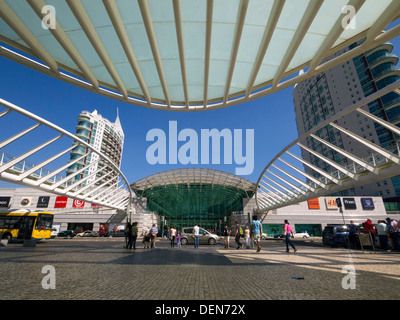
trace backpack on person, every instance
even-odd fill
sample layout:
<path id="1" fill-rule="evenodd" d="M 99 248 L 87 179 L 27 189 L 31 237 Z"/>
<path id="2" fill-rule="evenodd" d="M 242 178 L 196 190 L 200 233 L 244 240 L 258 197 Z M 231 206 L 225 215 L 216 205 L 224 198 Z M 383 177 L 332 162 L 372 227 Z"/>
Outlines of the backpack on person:
<path id="1" fill-rule="evenodd" d="M 244 235 L 242 227 L 239 227 L 239 233 L 242 238 Z"/>

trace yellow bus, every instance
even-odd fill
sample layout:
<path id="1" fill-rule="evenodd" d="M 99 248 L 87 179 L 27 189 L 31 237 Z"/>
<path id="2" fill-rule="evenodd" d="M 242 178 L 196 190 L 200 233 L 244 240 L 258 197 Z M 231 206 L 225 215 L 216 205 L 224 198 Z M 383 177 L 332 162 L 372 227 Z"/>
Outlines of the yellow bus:
<path id="1" fill-rule="evenodd" d="M 39 211 L 33 211 L 24 209 L 18 210 L 9 209 L 7 210 L 0 211 L 0 233 L 2 239 L 8 239 L 9 241 L 16 240 L 21 241 L 31 239 L 36 240 L 47 239 L 51 238 L 51 231 L 53 222 L 54 214 L 49 212 Z"/>

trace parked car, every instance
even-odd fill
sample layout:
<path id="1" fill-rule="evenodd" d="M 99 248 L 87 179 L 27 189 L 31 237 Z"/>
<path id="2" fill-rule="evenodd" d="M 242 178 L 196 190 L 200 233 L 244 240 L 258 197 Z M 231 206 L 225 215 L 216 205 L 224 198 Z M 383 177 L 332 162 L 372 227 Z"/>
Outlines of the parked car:
<path id="1" fill-rule="evenodd" d="M 267 239 L 267 234 L 266 233 L 262 233 L 260 238 L 263 239 L 261 240 Z"/>
<path id="2" fill-rule="evenodd" d="M 307 231 L 303 232 L 295 232 L 294 234 L 294 238 L 309 238 L 310 236 Z"/>
<path id="3" fill-rule="evenodd" d="M 283 234 L 277 234 L 279 235 L 274 235 L 275 240 L 276 239 L 280 238 L 284 238 L 286 236 Z"/>
<path id="4" fill-rule="evenodd" d="M 86 230 L 86 231 L 79 233 L 75 236 L 79 237 L 97 237 L 100 235 L 97 232 L 89 230 Z"/>
<path id="5" fill-rule="evenodd" d="M 57 235 L 57 236 L 62 237 L 74 237 L 76 236 L 76 232 L 73 230 L 66 230 L 59 232 Z"/>
<path id="6" fill-rule="evenodd" d="M 108 233 L 108 237 L 125 237 L 125 230 L 120 230 L 116 231 L 111 231 Z"/>
<path id="7" fill-rule="evenodd" d="M 199 228 L 199 243 L 207 243 L 211 245 L 213 245 L 217 244 L 220 238 L 217 234 L 213 234 L 202 228 Z M 189 227 L 187 228 L 183 228 L 181 234 L 181 245 L 185 245 L 189 243 L 194 243 L 193 231 L 193 227 Z"/>
<path id="8" fill-rule="evenodd" d="M 349 230 L 347 226 L 345 225 L 328 225 L 323 229 L 322 241 L 324 245 L 329 245 L 333 247 L 336 246 L 340 246 L 347 247 L 348 243 Z"/>

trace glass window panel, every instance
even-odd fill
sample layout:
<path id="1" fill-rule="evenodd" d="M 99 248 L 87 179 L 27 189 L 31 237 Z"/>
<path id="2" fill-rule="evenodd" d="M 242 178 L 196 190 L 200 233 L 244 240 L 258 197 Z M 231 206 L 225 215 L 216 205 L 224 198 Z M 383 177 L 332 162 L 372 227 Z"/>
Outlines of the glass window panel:
<path id="1" fill-rule="evenodd" d="M 152 60 L 138 61 L 139 67 L 142 73 L 145 82 L 147 87 L 155 87 L 153 86 L 161 87 L 159 77 L 153 60 L 151 59 Z"/>
<path id="2" fill-rule="evenodd" d="M 214 2 L 213 17 L 213 21 L 216 22 L 221 23 L 236 24 L 240 0 L 219 0 Z"/>
<path id="3" fill-rule="evenodd" d="M 127 25 L 136 24 L 140 24 L 143 22 L 140 9 L 138 4 L 137 1 L 127 0 L 117 0 L 116 3 L 118 10 L 122 20 L 125 24 L 127 27 Z"/>
<path id="4" fill-rule="evenodd" d="M 231 50 L 234 36 L 235 26 L 230 24 L 213 23 L 212 29 L 211 50 L 211 59 L 230 60 Z"/>

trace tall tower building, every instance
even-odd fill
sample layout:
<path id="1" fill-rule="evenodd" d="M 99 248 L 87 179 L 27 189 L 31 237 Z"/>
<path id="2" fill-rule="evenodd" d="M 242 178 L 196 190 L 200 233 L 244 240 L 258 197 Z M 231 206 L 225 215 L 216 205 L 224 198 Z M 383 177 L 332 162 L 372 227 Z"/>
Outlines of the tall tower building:
<path id="1" fill-rule="evenodd" d="M 400 79 L 400 69 L 396 67 L 399 58 L 392 54 L 393 46 L 389 43 L 385 43 L 328 71 L 322 73 L 296 85 L 293 94 L 298 132 L 300 136 L 318 124 L 366 97 Z M 399 155 L 398 143 L 400 138 L 381 126 L 376 124 L 359 113 L 354 112 L 338 120 L 338 125 L 347 128 L 358 135 Z M 374 101 L 363 108 L 375 115 L 393 124 L 400 126 L 400 95 L 392 92 Z M 374 196 L 381 196 L 385 199 L 400 197 L 400 176 L 347 190 L 341 195 Z M 346 135 L 331 127 L 319 130 L 316 134 L 321 137 L 361 158 L 371 157 L 371 150 L 356 143 Z M 340 154 L 328 149 L 322 144 L 310 137 L 304 143 L 328 158 L 334 160 L 344 166 L 349 165 L 346 158 Z M 302 157 L 328 172 L 336 170 L 318 158 L 303 151 Z M 362 41 L 342 50 L 339 54 L 349 50 L 355 46 L 360 45 Z M 307 168 L 306 170 L 315 176 L 319 175 Z"/>
<path id="2" fill-rule="evenodd" d="M 76 135 L 89 144 L 96 150 L 107 156 L 120 169 L 124 140 L 124 135 L 119 118 L 118 111 L 115 122 L 113 123 L 103 117 L 95 110 L 91 113 L 85 110 L 79 115 L 76 130 Z M 103 161 L 99 159 L 99 155 L 93 153 L 67 169 L 67 175 L 72 174 L 80 169 L 84 166 L 99 160 L 97 163 L 93 165 L 87 170 L 75 177 L 75 181 L 82 179 L 87 176 L 107 165 Z M 79 158 L 87 152 L 86 148 L 82 146 L 78 146 L 71 150 L 70 161 Z M 92 183 L 99 175 L 86 179 L 86 183 Z M 110 174 L 105 178 L 107 181 L 115 178 L 116 175 Z M 102 172 L 102 176 L 107 174 L 112 169 L 110 168 Z M 97 184 L 104 182 L 105 180 L 101 180 Z"/>

